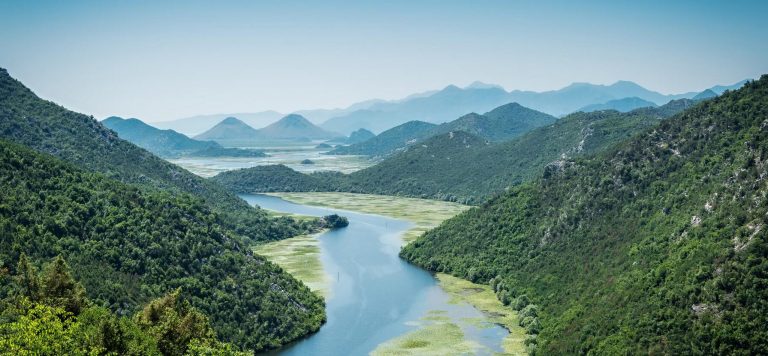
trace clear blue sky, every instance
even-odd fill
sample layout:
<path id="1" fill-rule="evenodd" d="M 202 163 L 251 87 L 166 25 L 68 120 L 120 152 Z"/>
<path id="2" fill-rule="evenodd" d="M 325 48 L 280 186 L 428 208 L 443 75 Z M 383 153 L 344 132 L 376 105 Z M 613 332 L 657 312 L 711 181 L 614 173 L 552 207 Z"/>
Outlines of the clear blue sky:
<path id="1" fill-rule="evenodd" d="M 99 117 L 115 114 L 155 121 L 197 114 L 275 109 L 284 112 L 300 109 L 343 106 L 370 98 L 391 99 L 452 84 L 463 86 L 475 80 L 500 84 L 509 89 L 549 90 L 577 81 L 607 84 L 623 78 L 664 93 L 700 90 L 715 84 L 728 84 L 768 72 L 768 1 L 414 1 L 48 1 L 0 0 L 0 64 L 40 95 L 75 110 Z"/>

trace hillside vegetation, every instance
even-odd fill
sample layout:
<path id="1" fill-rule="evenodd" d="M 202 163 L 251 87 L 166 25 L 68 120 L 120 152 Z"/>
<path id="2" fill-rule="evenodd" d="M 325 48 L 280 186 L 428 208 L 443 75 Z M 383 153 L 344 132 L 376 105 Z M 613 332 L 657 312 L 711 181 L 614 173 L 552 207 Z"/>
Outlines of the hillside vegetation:
<path id="1" fill-rule="evenodd" d="M 662 119 L 693 105 L 690 99 L 672 102 L 659 108 L 645 108 L 626 113 L 607 111 L 573 114 L 507 142 L 486 144 L 482 138 L 461 131 L 445 133 L 411 145 L 408 149 L 387 158 L 373 166 L 347 175 L 336 173 L 316 173 L 305 175 L 286 168 L 267 172 L 268 168 L 258 167 L 221 173 L 213 179 L 231 190 L 242 193 L 284 191 L 342 191 L 407 196 L 454 201 L 474 204 L 479 203 L 508 188 L 540 176 L 549 163 L 558 164 L 559 160 L 592 154 L 606 149 L 634 135 L 658 124 Z M 292 184 L 275 184 L 289 178 Z"/>
<path id="2" fill-rule="evenodd" d="M 136 118 L 125 119 L 113 116 L 101 121 L 101 124 L 116 132 L 119 137 L 162 157 L 177 157 L 184 154 L 189 154 L 193 152 L 214 148 L 221 148 L 220 144 L 210 141 L 200 141 L 188 138 L 188 137 L 172 130 L 161 130 L 153 127 Z"/>
<path id="3" fill-rule="evenodd" d="M 415 144 L 435 136 L 455 131 L 465 131 L 489 141 L 500 142 L 510 140 L 538 127 L 545 126 L 555 122 L 557 118 L 522 106 L 516 103 L 510 103 L 498 107 L 484 114 L 471 113 L 437 126 L 419 121 L 411 121 L 388 130 L 373 138 L 353 145 L 337 148 L 327 153 L 333 155 L 346 155 L 350 154 L 383 157 L 402 151 Z"/>
<path id="4" fill-rule="evenodd" d="M 218 224 L 218 214 L 189 194 L 173 194 L 163 191 L 145 191 L 98 174 L 81 170 L 48 155 L 40 154 L 18 145 L 0 141 L 0 211 L 0 271 L 13 271 L 22 254 L 26 254 L 35 265 L 61 254 L 71 263 L 74 276 L 81 281 L 90 300 L 120 314 L 134 313 L 144 304 L 178 288 L 190 303 L 210 317 L 212 325 L 221 338 L 244 348 L 258 350 L 273 348 L 317 330 L 325 318 L 323 301 L 278 267 L 255 255 L 229 230 Z M 16 289 L 3 282 L 0 286 L 0 298 Z"/>
<path id="5" fill-rule="evenodd" d="M 88 170 L 102 173 L 108 177 L 127 183 L 135 184 L 143 190 L 166 191 L 173 194 L 188 193 L 200 198 L 217 213 L 218 222 L 255 241 L 274 240 L 296 235 L 303 231 L 300 226 L 288 219 L 278 221 L 269 219 L 264 211 L 251 207 L 244 201 L 214 182 L 199 177 L 154 155 L 143 149 L 116 136 L 114 132 L 106 128 L 91 117 L 70 111 L 54 103 L 40 99 L 33 92 L 11 77 L 5 69 L 0 68 L 0 138 L 19 143 L 35 150 L 53 155 Z"/>
<path id="6" fill-rule="evenodd" d="M 511 189 L 506 193 L 439 226 L 403 249 L 401 256 L 426 268 L 492 284 L 503 301 L 531 316 L 525 324 L 531 336 L 528 342 L 534 352 L 542 354 L 763 354 L 768 352 L 768 287 L 767 201 L 768 117 L 768 75 L 737 90 L 702 103 L 597 156 L 563 160 L 547 167 L 540 179 Z"/>

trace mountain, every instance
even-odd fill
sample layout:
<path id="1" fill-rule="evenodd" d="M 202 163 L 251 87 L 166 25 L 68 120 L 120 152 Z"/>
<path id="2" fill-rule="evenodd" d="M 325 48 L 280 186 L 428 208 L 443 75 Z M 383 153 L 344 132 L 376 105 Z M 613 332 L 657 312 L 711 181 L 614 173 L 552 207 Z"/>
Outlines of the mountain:
<path id="1" fill-rule="evenodd" d="M 578 111 L 587 112 L 606 110 L 615 110 L 621 112 L 626 112 L 645 107 L 653 107 L 658 106 L 654 103 L 637 97 L 630 97 L 626 98 L 611 100 L 605 103 L 588 105 L 579 109 Z"/>
<path id="2" fill-rule="evenodd" d="M 397 101 L 391 101 L 372 105 L 366 109 L 354 111 L 341 116 L 332 118 L 322 124 L 324 128 L 346 133 L 350 132 L 355 128 L 361 127 L 374 131 L 382 131 L 408 121 L 419 120 L 438 124 L 472 112 L 485 112 L 506 103 L 515 102 L 525 107 L 551 115 L 558 116 L 569 114 L 587 106 L 606 103 L 615 100 L 634 97 L 660 106 L 668 101 L 684 98 L 691 98 L 698 93 L 693 92 L 675 95 L 666 95 L 646 89 L 635 83 L 628 81 L 619 81 L 610 85 L 598 85 L 587 83 L 575 83 L 558 90 L 539 92 L 517 90 L 508 92 L 499 86 L 482 83 L 475 83 L 463 89 L 451 85 L 437 92 L 429 92 L 424 95 Z"/>
<path id="3" fill-rule="evenodd" d="M 263 127 L 281 118 L 284 115 L 275 111 L 263 111 L 265 112 L 249 113 L 215 114 L 209 115 L 200 115 L 168 121 L 152 122 L 153 126 L 163 129 L 171 129 L 189 136 L 196 136 L 208 130 L 223 120 L 229 117 L 236 117 L 244 122 L 249 126 L 258 128 Z"/>
<path id="4" fill-rule="evenodd" d="M 708 89 L 719 95 L 723 94 L 726 90 L 736 90 L 740 88 L 750 80 L 745 79 L 745 80 L 740 81 L 731 85 L 717 85 L 710 88 Z"/>
<path id="5" fill-rule="evenodd" d="M 308 139 L 312 140 L 323 139 L 329 139 L 338 135 L 327 131 L 313 124 L 301 115 L 294 114 L 290 114 L 271 124 L 261 129 L 257 130 L 257 137 L 264 139 Z"/>
<path id="6" fill-rule="evenodd" d="M 641 108 L 628 113 L 613 111 L 601 111 L 588 113 L 578 112 L 560 119 L 549 125 L 540 127 L 509 141 L 485 144 L 485 139 L 462 131 L 455 131 L 430 137 L 411 144 L 373 166 L 347 175 L 341 174 L 314 173 L 306 180 L 297 179 L 298 172 L 290 173 L 292 185 L 282 186 L 297 191 L 315 191 L 320 190 L 407 196 L 455 201 L 466 203 L 480 203 L 511 187 L 531 180 L 541 175 L 547 165 L 565 159 L 593 154 L 603 151 L 624 140 L 659 124 L 663 119 L 690 107 L 692 101 L 686 99 L 672 102 L 657 108 Z M 259 177 L 248 170 L 229 172 L 225 180 L 214 177 L 219 183 L 236 192 L 275 191 L 270 189 L 283 180 L 277 175 L 289 173 L 273 171 L 271 178 Z M 466 138 L 470 143 L 466 145 L 457 145 L 454 137 Z"/>
<path id="7" fill-rule="evenodd" d="M 327 153 L 333 155 L 357 155 L 380 156 L 386 156 L 397 150 L 405 147 L 409 144 L 413 143 L 430 136 L 432 131 L 437 125 L 420 121 L 411 121 L 385 131 L 371 139 L 358 143 L 347 146 L 340 146 Z"/>
<path id="8" fill-rule="evenodd" d="M 361 128 L 352 132 L 346 140 L 346 144 L 353 144 L 363 142 L 377 136 L 370 131 L 363 128 Z"/>
<path id="9" fill-rule="evenodd" d="M 710 89 L 706 89 L 708 90 L 703 91 L 692 98 L 692 100 L 698 101 L 699 100 L 704 100 L 713 98 L 718 96 L 718 94 L 712 90 Z"/>
<path id="10" fill-rule="evenodd" d="M 113 116 L 101 121 L 101 124 L 116 132 L 120 138 L 127 140 L 161 157 L 177 157 L 181 155 L 203 150 L 207 150 L 213 148 L 222 148 L 217 143 L 210 141 L 200 141 L 188 138 L 184 135 L 172 130 L 161 130 L 146 124 L 140 120 L 133 118 L 125 119 Z"/>
<path id="11" fill-rule="evenodd" d="M 768 234 L 765 227 L 768 214 L 765 158 L 768 151 L 768 75 L 745 85 L 740 89 L 703 102 L 606 151 L 591 157 L 562 160 L 547 167 L 539 180 L 513 188 L 487 203 L 447 221 L 403 249 L 400 256 L 418 265 L 492 285 L 500 299 L 529 316 L 521 322 L 532 336 L 526 342 L 540 354 L 761 354 L 768 346 L 765 327 L 768 323 L 768 275 Z"/>
<path id="12" fill-rule="evenodd" d="M 420 122 L 411 122 L 395 127 L 380 134 L 377 138 L 366 141 L 346 147 L 340 147 L 326 154 L 343 155 L 349 154 L 382 157 L 404 149 L 408 146 L 433 136 L 454 131 L 464 131 L 481 137 L 490 141 L 502 141 L 511 139 L 535 128 L 549 124 L 557 120 L 555 117 L 533 110 L 524 107 L 516 103 L 510 103 L 498 107 L 482 115 L 471 113 L 449 122 L 437 126 L 433 125 L 426 125 Z"/>
<path id="13" fill-rule="evenodd" d="M 11 77 L 5 69 L 0 69 L 0 138 L 21 144 L 41 152 L 50 154 L 88 170 L 102 173 L 121 182 L 129 183 L 148 191 L 164 191 L 174 195 L 186 193 L 201 199 L 214 211 L 218 213 L 219 222 L 242 236 L 254 241 L 275 240 L 295 235 L 305 229 L 290 220 L 272 221 L 264 211 L 254 208 L 215 182 L 204 179 L 168 162 L 129 142 L 121 139 L 112 131 L 91 117 L 70 111 L 56 104 L 39 98 L 33 92 Z"/>
<path id="14" fill-rule="evenodd" d="M 440 125 L 433 130 L 433 135 L 436 135 L 453 131 L 464 131 L 481 137 L 490 141 L 503 141 L 511 139 L 531 130 L 535 128 L 548 125 L 556 121 L 557 118 L 522 106 L 516 103 L 510 103 L 498 107 L 482 115 L 471 113 L 463 116 L 455 120 Z"/>
<path id="15" fill-rule="evenodd" d="M 83 170 L 53 157 L 0 139 L 0 227 L 0 270 L 14 272 L 23 253 L 36 266 L 57 256 L 66 256 L 75 278 L 81 282 L 94 305 L 107 307 L 121 315 L 131 315 L 140 311 L 141 306 L 178 288 L 183 299 L 206 314 L 219 337 L 244 349 L 259 351 L 283 345 L 317 330 L 325 320 L 324 302 L 305 286 L 265 258 L 253 254 L 248 246 L 242 243 L 235 233 L 218 223 L 218 214 L 192 195 L 138 189 L 136 185 L 121 183 L 102 174 Z M 124 328 L 123 320 L 111 327 L 96 317 L 93 326 L 123 343 L 135 334 Z M 5 272 L 0 281 L 0 297 L 19 294 L 23 288 L 9 290 L 10 279 Z M 14 109 L 8 106 L 7 88 L 3 82 L 1 107 L 4 121 Z M 2 299 L 4 324 L 13 316 Z M 56 284 L 57 298 L 64 299 L 68 296 L 60 292 L 67 284 Z M 79 115 L 59 116 L 65 122 L 75 118 L 91 119 Z M 194 326 L 194 320 L 183 319 L 178 322 L 188 328 Z M 88 331 L 77 329 L 68 331 L 68 335 Z M 39 116 L 31 115 L 26 117 L 39 123 Z M 58 107 L 51 106 L 49 112 L 63 111 Z M 41 124 L 41 130 L 56 128 Z M 45 322 L 44 317 L 27 322 Z M 268 228 L 279 228 L 273 221 Z"/>
<path id="16" fill-rule="evenodd" d="M 484 112 L 509 102 L 507 92 L 499 88 L 474 88 L 462 89 L 452 85 L 427 96 L 421 96 L 402 101 L 387 102 L 375 104 L 364 110 L 358 110 L 348 114 L 332 118 L 320 125 L 327 130 L 348 134 L 355 129 L 363 128 L 376 132 L 380 132 L 409 121 L 416 120 L 433 123 L 442 123 L 471 112 Z"/>
<path id="17" fill-rule="evenodd" d="M 252 141 L 260 137 L 258 131 L 254 129 L 242 121 L 234 117 L 228 117 L 217 124 L 208 130 L 194 137 L 195 139 L 202 140 L 210 140 L 218 142 L 241 141 Z"/>

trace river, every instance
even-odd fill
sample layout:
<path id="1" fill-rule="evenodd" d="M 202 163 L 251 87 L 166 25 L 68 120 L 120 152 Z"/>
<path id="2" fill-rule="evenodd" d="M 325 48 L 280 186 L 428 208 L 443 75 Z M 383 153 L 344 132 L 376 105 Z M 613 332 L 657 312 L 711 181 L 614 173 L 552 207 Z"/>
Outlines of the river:
<path id="1" fill-rule="evenodd" d="M 450 296 L 443 291 L 432 274 L 399 258 L 402 234 L 412 226 L 410 222 L 381 216 L 291 203 L 277 197 L 261 195 L 240 195 L 248 202 L 269 210 L 303 215 L 322 216 L 336 213 L 347 217 L 350 223 L 348 227 L 329 231 L 319 235 L 321 261 L 326 273 L 331 278 L 330 295 L 326 301 L 327 323 L 316 333 L 276 351 L 280 355 L 367 355 L 382 343 L 418 329 L 421 321 L 436 311 L 450 318 L 450 322 L 460 326 L 465 338 L 479 345 L 478 354 L 489 354 L 503 351 L 501 347 L 502 339 L 508 334 L 507 330 L 497 325 L 488 323 L 466 322 L 483 318 L 482 313 L 467 303 L 449 303 Z"/>

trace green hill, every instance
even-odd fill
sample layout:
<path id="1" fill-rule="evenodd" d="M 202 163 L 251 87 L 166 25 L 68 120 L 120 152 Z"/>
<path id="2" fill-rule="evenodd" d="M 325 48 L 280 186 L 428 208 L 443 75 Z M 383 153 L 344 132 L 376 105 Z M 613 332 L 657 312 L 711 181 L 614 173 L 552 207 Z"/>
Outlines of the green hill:
<path id="1" fill-rule="evenodd" d="M 145 190 L 165 190 L 175 193 L 185 192 L 202 199 L 218 214 L 221 223 L 254 241 L 273 240 L 293 236 L 302 230 L 291 221 L 271 221 L 261 209 L 251 207 L 244 201 L 214 182 L 199 177 L 150 153 L 139 147 L 120 138 L 91 117 L 70 111 L 56 104 L 39 98 L 30 90 L 9 76 L 6 70 L 0 68 L 0 138 L 19 143 L 41 152 L 48 153 L 88 170 L 99 172 L 123 182 L 135 184 Z"/>
<path id="2" fill-rule="evenodd" d="M 370 131 L 363 128 L 361 128 L 352 132 L 346 140 L 346 144 L 353 144 L 363 142 L 377 136 Z"/>
<path id="3" fill-rule="evenodd" d="M 211 141 L 202 141 L 191 139 L 184 135 L 172 130 L 161 130 L 151 126 L 136 118 L 125 119 L 113 116 L 101 121 L 101 124 L 116 132 L 120 138 L 131 142 L 161 157 L 176 157 L 198 151 L 222 147 L 218 144 Z"/>
<path id="4" fill-rule="evenodd" d="M 380 156 L 385 156 L 405 147 L 410 144 L 431 136 L 431 130 L 438 125 L 420 121 L 410 121 L 385 131 L 376 136 L 365 141 L 347 146 L 341 146 L 327 153 L 333 155 L 357 155 Z"/>
<path id="5" fill-rule="evenodd" d="M 553 123 L 557 118 L 522 106 L 516 103 L 510 103 L 498 107 L 482 115 L 471 113 L 449 122 L 437 126 L 417 121 L 408 122 L 386 131 L 372 139 L 346 147 L 341 147 L 328 153 L 338 155 L 353 154 L 380 157 L 404 150 L 408 146 L 434 136 L 457 131 L 463 131 L 483 138 L 487 140 L 499 142 L 512 139 L 533 129 Z"/>
<path id="6" fill-rule="evenodd" d="M 540 180 L 512 188 L 506 193 L 439 226 L 403 249 L 401 256 L 426 268 L 493 284 L 500 298 L 529 316 L 521 322 L 537 337 L 527 340 L 541 354 L 761 354 L 768 350 L 768 280 L 767 187 L 765 161 L 768 156 L 768 75 L 737 90 L 699 104 L 597 156 L 563 160 L 546 168 Z"/>
<path id="7" fill-rule="evenodd" d="M 306 176 L 311 180 L 298 179 L 301 173 L 280 171 L 256 179 L 247 173 L 249 169 L 230 172 L 214 179 L 231 190 L 238 192 L 276 191 L 274 182 L 282 182 L 281 175 L 285 174 L 291 177 L 292 184 L 282 186 L 291 191 L 312 191 L 325 190 L 398 195 L 454 201 L 477 204 L 513 186 L 540 176 L 546 165 L 563 159 L 587 155 L 604 150 L 648 128 L 656 125 L 664 118 L 689 106 L 689 101 L 674 101 L 659 108 L 645 108 L 626 113 L 611 111 L 572 114 L 556 121 L 550 125 L 538 128 L 510 141 L 486 144 L 482 138 L 460 131 L 436 136 L 413 144 L 373 166 L 347 175 L 341 174 L 314 173 Z M 461 145 L 450 138 L 457 135 L 470 141 L 469 145 Z"/>
<path id="8" fill-rule="evenodd" d="M 324 303 L 305 286 L 262 257 L 253 255 L 234 233 L 219 224 L 218 214 L 194 196 L 163 191 L 145 191 L 92 172 L 82 170 L 48 155 L 38 153 L 19 145 L 0 140 L 0 255 L 0 271 L 13 271 L 22 252 L 37 264 L 59 255 L 64 256 L 96 305 L 103 305 L 120 314 L 132 314 L 149 301 L 180 288 L 185 299 L 208 315 L 219 337 L 246 349 L 262 350 L 277 347 L 317 330 L 324 320 Z M 5 273 L 0 273 L 0 298 L 12 294 Z"/>
<path id="9" fill-rule="evenodd" d="M 441 125 L 434 129 L 433 134 L 435 135 L 455 131 L 464 131 L 478 136 L 488 140 L 497 142 L 509 140 L 513 138 L 521 135 L 535 128 L 548 125 L 556 121 L 557 118 L 522 106 L 516 103 L 510 103 L 496 108 L 491 111 L 481 115 L 474 113 L 469 114 L 447 123 Z"/>

